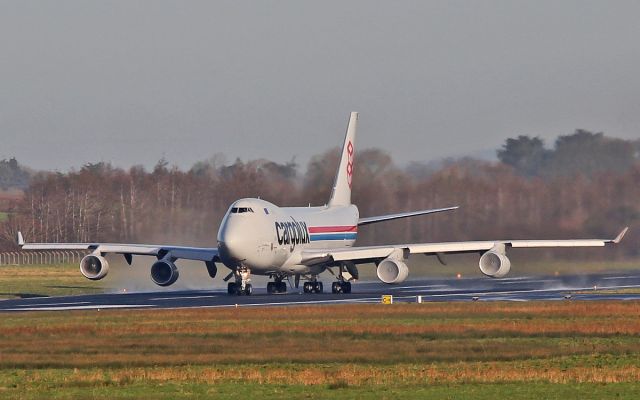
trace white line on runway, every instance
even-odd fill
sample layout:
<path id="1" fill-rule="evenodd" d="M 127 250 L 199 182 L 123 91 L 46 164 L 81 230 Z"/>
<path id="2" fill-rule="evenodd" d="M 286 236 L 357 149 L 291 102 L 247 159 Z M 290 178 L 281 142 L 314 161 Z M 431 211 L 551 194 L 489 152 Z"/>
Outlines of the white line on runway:
<path id="1" fill-rule="evenodd" d="M 85 301 L 83 302 L 77 302 L 57 303 L 44 303 L 32 304 L 16 305 L 16 307 L 29 307 L 50 306 L 57 306 L 72 305 L 89 304 L 90 302 Z"/>
<path id="2" fill-rule="evenodd" d="M 373 297 L 371 298 L 343 299 L 333 300 L 304 301 L 284 302 L 257 303 L 239 304 L 209 305 L 193 307 L 163 307 L 163 309 L 174 309 L 197 308 L 227 308 L 264 306 L 307 305 L 342 303 L 380 303 L 382 297 Z M 394 300 L 405 299 L 415 299 L 416 296 L 394 296 Z"/>
<path id="3" fill-rule="evenodd" d="M 51 307 L 40 307 L 18 308 L 11 308 L 3 310 L 5 311 L 57 311 L 76 310 L 99 309 L 106 309 L 129 308 L 138 308 L 155 307 L 152 305 L 134 305 L 126 304 L 112 305 L 106 304 L 108 305 L 99 305 L 77 306 Z"/>
<path id="4" fill-rule="evenodd" d="M 518 294 L 522 293 L 545 292 L 564 292 L 587 291 L 592 291 L 596 293 L 601 290 L 610 289 L 638 288 L 640 285 L 617 285 L 613 286 L 598 286 L 596 291 L 593 287 L 573 288 L 559 288 L 539 289 L 525 290 L 503 291 L 474 292 L 443 294 L 433 294 L 426 297 L 440 297 L 463 296 L 488 296 L 506 294 Z"/>
<path id="5" fill-rule="evenodd" d="M 399 290 L 406 289 L 425 288 L 432 288 L 445 287 L 449 287 L 449 285 L 441 284 L 436 284 L 432 285 L 423 285 L 413 286 L 393 287 L 389 289 L 392 290 Z"/>
<path id="6" fill-rule="evenodd" d="M 625 276 L 617 276 L 607 277 L 601 278 L 604 280 L 622 279 L 631 278 L 637 278 L 640 276 L 636 275 L 629 275 Z"/>
<path id="7" fill-rule="evenodd" d="M 171 297 L 164 297 L 154 298 L 148 299 L 151 301 L 169 300 L 188 299 L 210 298 L 220 297 L 219 296 L 221 295 L 203 295 L 201 296 L 191 296 Z"/>

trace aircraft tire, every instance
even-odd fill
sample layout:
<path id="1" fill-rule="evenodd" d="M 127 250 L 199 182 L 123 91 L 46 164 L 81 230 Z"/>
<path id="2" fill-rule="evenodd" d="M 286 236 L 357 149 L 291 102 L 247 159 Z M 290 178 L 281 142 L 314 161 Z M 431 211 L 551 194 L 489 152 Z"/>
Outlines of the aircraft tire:
<path id="1" fill-rule="evenodd" d="M 268 282 L 267 285 L 267 290 L 268 294 L 272 294 L 276 292 L 277 290 L 277 286 L 276 282 Z"/>
<path id="2" fill-rule="evenodd" d="M 228 293 L 229 295 L 233 295 L 237 294 L 237 287 L 236 283 L 232 282 L 229 282 L 227 288 L 228 286 Z"/>

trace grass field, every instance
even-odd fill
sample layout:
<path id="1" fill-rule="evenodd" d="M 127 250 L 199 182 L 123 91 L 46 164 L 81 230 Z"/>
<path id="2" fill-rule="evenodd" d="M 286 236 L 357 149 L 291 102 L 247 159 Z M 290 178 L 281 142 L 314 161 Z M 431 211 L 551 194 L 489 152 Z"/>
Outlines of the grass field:
<path id="1" fill-rule="evenodd" d="M 1 212 L 0 210 L 0 222 L 4 222 L 8 217 L 8 213 L 4 212 Z"/>
<path id="2" fill-rule="evenodd" d="M 514 399 L 570 399 L 637 398 L 640 388 L 640 303 L 629 302 L 468 303 L 314 306 L 282 308 L 255 308 L 182 310 L 110 311 L 1 314 L 0 323 L 0 398 L 30 399 L 35 398 L 133 398 L 156 399 L 193 398 L 294 398 L 383 399 L 418 398 L 485 399 L 503 397 Z"/>
<path id="3" fill-rule="evenodd" d="M 0 266 L 0 299 L 5 298 L 28 297 L 79 294 L 101 292 L 105 290 L 104 282 L 87 280 L 80 274 L 78 265 L 63 264 L 63 265 Z"/>

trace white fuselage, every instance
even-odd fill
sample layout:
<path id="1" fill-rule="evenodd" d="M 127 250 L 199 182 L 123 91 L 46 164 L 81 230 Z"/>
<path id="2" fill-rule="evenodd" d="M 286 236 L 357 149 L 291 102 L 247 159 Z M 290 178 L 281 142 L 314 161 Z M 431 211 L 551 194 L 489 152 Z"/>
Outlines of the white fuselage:
<path id="1" fill-rule="evenodd" d="M 232 269 L 243 267 L 250 269 L 253 274 L 267 275 L 281 273 L 295 274 L 320 273 L 326 266 L 309 267 L 300 263 L 304 249 L 326 249 L 352 247 L 357 237 L 358 208 L 354 205 L 331 207 L 290 207 L 282 208 L 261 199 L 241 199 L 232 204 L 222 221 L 218 234 L 218 245 L 221 259 L 226 266 Z"/>

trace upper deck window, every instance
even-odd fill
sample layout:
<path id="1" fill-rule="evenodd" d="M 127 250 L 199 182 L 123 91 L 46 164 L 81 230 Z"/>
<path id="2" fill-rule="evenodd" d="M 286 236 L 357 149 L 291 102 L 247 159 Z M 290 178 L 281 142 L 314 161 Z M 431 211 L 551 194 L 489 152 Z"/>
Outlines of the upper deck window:
<path id="1" fill-rule="evenodd" d="M 253 213 L 254 212 L 252 208 L 248 207 L 234 207 L 231 209 L 231 213 L 245 213 L 249 212 Z"/>

